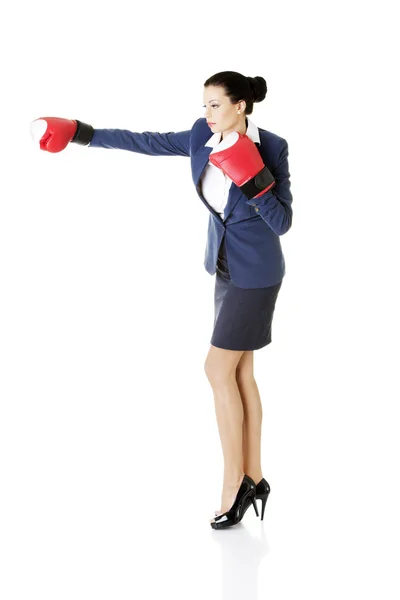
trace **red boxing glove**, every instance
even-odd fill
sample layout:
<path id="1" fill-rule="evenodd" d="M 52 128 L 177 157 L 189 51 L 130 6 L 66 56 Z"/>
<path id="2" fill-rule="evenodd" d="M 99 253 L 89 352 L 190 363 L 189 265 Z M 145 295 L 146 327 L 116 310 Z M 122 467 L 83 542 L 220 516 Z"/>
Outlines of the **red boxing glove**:
<path id="1" fill-rule="evenodd" d="M 76 121 L 61 118 L 49 117 L 37 119 L 31 124 L 31 133 L 34 140 L 39 141 L 40 149 L 55 153 L 64 150 L 75 134 L 77 129 L 77 125 Z"/>
<path id="2" fill-rule="evenodd" d="M 65 149 L 69 142 L 74 142 L 79 144 L 86 145 L 90 142 L 94 131 L 93 127 L 77 120 L 71 120 L 62 118 L 50 117 L 45 117 L 36 120 L 31 123 L 31 133 L 32 137 L 35 141 L 39 141 L 40 149 L 55 153 L 59 152 Z"/>
<path id="3" fill-rule="evenodd" d="M 209 159 L 211 163 L 221 169 L 241 190 L 249 199 L 256 198 L 262 195 L 275 185 L 275 180 L 268 168 L 264 164 L 260 154 L 254 142 L 247 136 L 235 131 L 229 134 L 225 139 L 216 146 L 210 154 Z"/>

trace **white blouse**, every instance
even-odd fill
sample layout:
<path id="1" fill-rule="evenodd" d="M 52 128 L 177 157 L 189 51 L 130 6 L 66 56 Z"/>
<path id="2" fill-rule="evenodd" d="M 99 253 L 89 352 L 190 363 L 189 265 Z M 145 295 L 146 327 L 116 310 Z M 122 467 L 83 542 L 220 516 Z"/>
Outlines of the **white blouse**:
<path id="1" fill-rule="evenodd" d="M 222 170 L 215 166 L 209 161 L 204 170 L 201 179 L 201 192 L 207 202 L 220 216 L 224 221 L 224 210 L 228 201 L 229 193 L 231 186 L 233 182 Z M 247 116 L 247 126 L 246 135 L 254 142 L 260 144 L 259 132 L 257 127 Z M 221 140 L 221 133 L 217 132 L 209 139 L 205 146 L 214 148 Z"/>

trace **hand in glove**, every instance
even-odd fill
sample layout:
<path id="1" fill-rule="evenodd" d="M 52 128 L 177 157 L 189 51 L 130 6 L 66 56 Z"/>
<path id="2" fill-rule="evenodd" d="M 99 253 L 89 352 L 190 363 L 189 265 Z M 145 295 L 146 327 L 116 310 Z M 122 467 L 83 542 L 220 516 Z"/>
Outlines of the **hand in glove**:
<path id="1" fill-rule="evenodd" d="M 241 190 L 249 199 L 257 198 L 272 188 L 275 184 L 275 180 L 268 168 L 264 164 L 260 154 L 254 142 L 247 136 L 235 131 L 230 133 L 227 137 L 214 148 L 210 154 L 209 159 L 211 163 L 221 169 Z"/>

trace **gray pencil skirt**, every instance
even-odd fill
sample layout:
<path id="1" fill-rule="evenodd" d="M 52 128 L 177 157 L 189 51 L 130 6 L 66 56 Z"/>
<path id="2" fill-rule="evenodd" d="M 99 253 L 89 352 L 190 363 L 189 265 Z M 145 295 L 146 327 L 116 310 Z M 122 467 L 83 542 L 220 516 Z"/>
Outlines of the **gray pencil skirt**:
<path id="1" fill-rule="evenodd" d="M 282 281 L 272 286 L 261 288 L 246 289 L 238 287 L 231 282 L 226 256 L 225 237 L 221 245 L 217 263 L 214 297 L 214 327 L 210 343 L 219 348 L 231 350 L 257 350 L 271 343 L 272 339 L 271 334 L 273 316 L 276 302 L 282 283 Z"/>

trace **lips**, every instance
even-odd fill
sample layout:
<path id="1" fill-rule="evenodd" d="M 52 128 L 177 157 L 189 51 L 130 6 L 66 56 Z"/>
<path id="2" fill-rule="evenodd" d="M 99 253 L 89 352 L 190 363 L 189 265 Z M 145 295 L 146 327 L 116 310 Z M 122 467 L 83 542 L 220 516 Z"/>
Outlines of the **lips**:
<path id="1" fill-rule="evenodd" d="M 215 123 L 208 122 L 209 127 L 210 126 L 215 125 Z"/>

